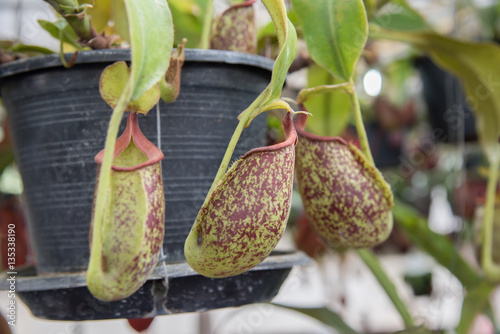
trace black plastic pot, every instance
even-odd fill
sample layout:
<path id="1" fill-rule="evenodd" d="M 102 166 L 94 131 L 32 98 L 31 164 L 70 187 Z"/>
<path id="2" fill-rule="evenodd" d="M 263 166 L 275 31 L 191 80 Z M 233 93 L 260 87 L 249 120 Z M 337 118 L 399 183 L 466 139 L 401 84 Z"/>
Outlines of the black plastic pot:
<path id="1" fill-rule="evenodd" d="M 165 267 L 158 266 L 152 276 L 138 291 L 128 298 L 113 302 L 102 302 L 91 295 L 86 286 L 84 273 L 43 276 L 18 276 L 16 283 L 16 292 L 30 309 L 34 316 L 52 320 L 93 320 L 119 318 L 140 318 L 160 315 L 207 311 L 213 309 L 239 306 L 252 303 L 267 302 L 275 296 L 288 275 L 293 265 L 303 265 L 310 261 L 301 253 L 275 253 L 254 269 L 240 275 L 221 279 L 206 278 L 197 274 L 186 263 L 170 264 Z"/>
<path id="2" fill-rule="evenodd" d="M 462 140 L 469 141 L 476 141 L 477 137 L 474 117 L 472 112 L 466 101 L 466 97 L 462 87 L 458 79 L 450 73 L 440 68 L 428 57 L 420 57 L 415 60 L 415 66 L 419 70 L 423 85 L 424 98 L 428 109 L 429 120 L 435 140 L 439 142 L 454 143 Z"/>
<path id="3" fill-rule="evenodd" d="M 107 65 L 120 60 L 130 61 L 130 52 L 126 50 L 103 50 L 79 53 L 75 66 L 70 69 L 63 68 L 58 56 L 54 55 L 18 61 L 0 66 L 1 96 L 8 112 L 13 137 L 16 159 L 23 181 L 29 229 L 35 255 L 37 276 L 28 278 L 19 292 L 28 299 L 36 296 L 38 302 L 26 300 L 27 305 L 44 305 L 51 298 L 56 296 L 57 284 L 52 283 L 51 290 L 41 290 L 39 283 L 45 274 L 51 274 L 62 282 L 68 274 L 86 270 L 89 256 L 88 238 L 96 172 L 95 154 L 104 147 L 105 135 L 112 109 L 100 98 L 98 87 L 99 75 Z M 159 138 L 159 146 L 165 154 L 162 167 L 165 189 L 166 209 L 164 249 L 166 267 L 184 262 L 183 249 L 185 239 L 210 186 L 237 122 L 237 115 L 247 107 L 267 85 L 271 77 L 272 61 L 262 57 L 230 52 L 207 50 L 187 50 L 182 75 L 181 94 L 174 104 L 159 103 L 159 123 L 155 109 L 139 120 L 142 131 L 155 144 Z M 261 115 L 245 130 L 235 151 L 233 159 L 255 147 L 265 145 L 266 131 L 266 119 Z M 76 290 L 63 284 L 57 294 L 73 296 L 69 300 L 92 297 L 81 283 Z M 73 312 L 60 317 L 53 309 L 48 313 L 31 309 L 35 315 L 52 319 L 83 319 Z M 157 286 L 149 283 L 129 300 L 137 305 L 137 294 L 150 298 L 145 303 L 155 302 L 144 291 Z M 124 316 L 124 311 L 116 312 L 111 308 L 95 318 L 107 318 Z M 134 317 L 152 313 L 163 314 L 169 312 L 141 309 Z M 209 309 L 208 301 L 200 298 L 201 309 Z M 62 302 L 57 303 L 61 313 L 70 306 Z M 208 280 L 191 272 L 186 275 L 202 281 Z M 197 310 L 186 305 L 178 310 Z M 240 303 L 252 302 L 246 299 Z M 127 307 L 125 301 L 120 307 Z"/>

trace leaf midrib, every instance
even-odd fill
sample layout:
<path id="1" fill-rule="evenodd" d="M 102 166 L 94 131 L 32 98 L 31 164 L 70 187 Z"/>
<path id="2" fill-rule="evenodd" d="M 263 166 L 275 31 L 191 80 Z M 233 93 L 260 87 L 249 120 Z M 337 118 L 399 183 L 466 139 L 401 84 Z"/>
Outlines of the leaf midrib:
<path id="1" fill-rule="evenodd" d="M 350 81 L 350 75 L 347 75 L 348 73 L 345 62 L 342 56 L 342 53 L 340 49 L 340 44 L 336 41 L 338 41 L 338 31 L 335 26 L 336 15 L 334 15 L 333 12 L 337 13 L 336 12 L 333 6 L 333 1 L 327 1 L 328 10 L 328 14 L 329 18 L 331 34 L 333 38 L 332 43 L 334 47 L 335 52 L 342 72 L 342 76 L 346 81 Z"/>

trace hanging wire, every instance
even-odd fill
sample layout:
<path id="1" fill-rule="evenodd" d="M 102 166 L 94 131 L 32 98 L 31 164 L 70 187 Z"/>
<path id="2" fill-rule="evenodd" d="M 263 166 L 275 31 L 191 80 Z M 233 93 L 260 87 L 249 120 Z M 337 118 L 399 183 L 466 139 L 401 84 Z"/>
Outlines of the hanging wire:
<path id="1" fill-rule="evenodd" d="M 22 29 L 22 15 L 23 1 L 25 0 L 18 0 L 15 7 L 15 17 L 16 35 L 15 40 L 16 44 L 20 43 L 21 39 Z"/>
<path id="2" fill-rule="evenodd" d="M 159 261 L 160 261 L 162 266 L 163 272 L 164 285 L 167 290 L 168 288 L 168 283 L 169 285 L 168 276 L 166 261 L 167 257 L 164 252 L 163 246 L 163 242 L 160 251 L 160 257 Z M 156 114 L 157 136 L 157 147 L 161 150 L 162 150 L 161 139 L 161 128 L 160 107 L 160 103 L 159 101 L 156 105 Z M 162 163 L 160 160 L 160 168 L 162 168 Z"/>

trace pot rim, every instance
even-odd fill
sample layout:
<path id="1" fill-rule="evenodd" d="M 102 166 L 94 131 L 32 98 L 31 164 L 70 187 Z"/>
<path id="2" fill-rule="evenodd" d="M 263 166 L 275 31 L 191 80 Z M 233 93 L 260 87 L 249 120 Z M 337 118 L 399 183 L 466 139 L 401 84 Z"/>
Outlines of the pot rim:
<path id="1" fill-rule="evenodd" d="M 197 62 L 220 63 L 251 66 L 271 71 L 274 65 L 274 60 L 262 56 L 231 51 L 196 49 L 185 49 L 185 57 L 187 62 Z M 19 74 L 41 69 L 63 67 L 59 53 L 17 60 L 0 65 L 0 79 Z M 131 55 L 130 49 L 104 49 L 100 50 L 79 51 L 75 64 L 82 64 L 106 62 L 112 63 L 118 61 L 130 61 Z M 69 59 L 73 53 L 66 53 L 66 58 Z"/>
<path id="2" fill-rule="evenodd" d="M 23 276 L 21 272 L 16 276 L 16 291 L 23 292 L 74 288 L 87 286 L 86 279 L 86 270 L 68 273 L 34 274 Z M 303 266 L 310 265 L 313 261 L 306 254 L 301 251 L 275 251 L 261 263 L 248 271 L 275 270 L 291 268 L 295 266 Z M 159 261 L 148 280 L 162 280 L 174 278 L 181 278 L 189 276 L 201 276 L 190 267 L 185 261 L 181 261 L 174 263 L 168 263 Z M 0 275 L 0 291 L 9 290 L 9 282 L 5 279 L 4 275 Z M 165 267 L 161 264 L 165 263 Z"/>

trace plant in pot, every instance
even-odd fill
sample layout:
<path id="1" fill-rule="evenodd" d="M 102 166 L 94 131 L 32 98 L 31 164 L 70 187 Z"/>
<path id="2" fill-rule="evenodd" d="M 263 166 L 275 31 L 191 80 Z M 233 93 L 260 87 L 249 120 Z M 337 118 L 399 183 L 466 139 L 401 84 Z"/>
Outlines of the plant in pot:
<path id="1" fill-rule="evenodd" d="M 351 3 L 328 2 L 329 7 L 345 14 L 346 21 L 339 21 L 329 30 L 322 24 L 315 28 L 313 17 L 323 17 L 321 6 L 298 1 L 294 5 L 303 9 L 305 19 L 302 25 L 313 57 L 343 82 L 333 85 L 317 87 L 302 91 L 297 100 L 301 104 L 314 94 L 335 90 L 345 91 L 352 105 L 362 150 L 337 138 L 316 136 L 304 131 L 308 113 L 301 113 L 295 121 L 297 132 L 291 115 L 295 112 L 280 96 L 287 71 L 295 56 L 296 42 L 295 29 L 288 19 L 282 1 L 264 1 L 276 28 L 280 51 L 276 59 L 270 81 L 244 106 L 220 165 L 200 207 L 195 206 L 195 216 L 185 215 L 190 230 L 181 233 L 184 253 L 190 268 L 183 261 L 182 250 L 171 254 L 167 240 L 175 222 L 169 226 L 169 202 L 176 212 L 186 210 L 168 196 L 168 187 L 183 187 L 187 184 L 176 183 L 170 176 L 183 167 L 175 166 L 171 154 L 185 154 L 186 141 L 213 136 L 211 125 L 225 121 L 222 115 L 205 115 L 206 119 L 218 120 L 193 135 L 182 134 L 182 142 L 159 149 L 146 137 L 163 136 L 150 117 L 139 117 L 137 113 L 146 113 L 154 106 L 171 112 L 169 117 L 156 116 L 173 131 L 183 125 L 175 117 L 177 113 L 193 113 L 192 109 L 179 104 L 186 92 L 205 101 L 198 108 L 206 110 L 212 102 L 210 92 L 227 81 L 234 86 L 234 75 L 207 79 L 193 70 L 192 75 L 209 87 L 203 94 L 196 93 L 183 83 L 178 100 L 168 106 L 157 102 L 161 96 L 170 102 L 177 94 L 184 46 L 179 47 L 170 60 L 173 37 L 172 20 L 167 3 L 125 0 L 130 29 L 131 67 L 121 61 L 105 67 L 97 65 L 94 73 L 100 73 L 100 95 L 89 89 L 79 93 L 100 107 L 100 96 L 114 109 L 110 121 L 104 123 L 107 133 L 104 150 L 95 157 L 99 165 L 93 204 L 86 208 L 92 221 L 90 262 L 79 269 L 87 269 L 86 276 L 79 273 L 64 276 L 63 285 L 76 291 L 67 310 L 45 308 L 36 315 L 56 319 L 94 319 L 110 317 L 141 317 L 167 313 L 203 310 L 212 307 L 234 306 L 252 301 L 269 299 L 286 276 L 295 257 L 276 260 L 283 270 L 275 280 L 280 284 L 266 284 L 266 269 L 274 266 L 270 254 L 283 234 L 288 216 L 295 168 L 308 215 L 318 231 L 328 240 L 344 247 L 366 248 L 382 242 L 392 229 L 392 192 L 372 162 L 353 82 L 354 68 L 367 37 L 366 14 L 362 0 Z M 250 150 L 228 168 L 234 150 L 244 129 L 255 125 L 260 114 L 274 108 L 288 111 L 282 122 L 286 137 L 283 143 Z M 14 109 L 12 120 L 14 127 L 32 131 L 33 127 L 18 115 L 16 110 L 26 109 L 30 91 L 29 83 L 46 81 L 42 76 L 29 77 L 28 83 L 12 80 L 14 70 L 8 64 L 2 68 L 2 95 L 11 97 L 13 102 L 6 102 L 8 108 Z M 75 3 L 52 1 L 54 5 L 76 32 L 89 25 L 85 18 L 85 8 Z M 51 277 L 37 277 L 37 286 L 26 291 L 33 309 L 44 304 L 57 290 Z M 347 17 L 361 25 L 350 50 L 339 51 L 336 45 L 328 42 L 337 33 L 346 38 Z M 41 139 L 43 132 L 57 130 L 48 126 L 35 135 L 14 137 L 19 148 L 23 139 L 44 145 L 55 151 L 58 147 Z M 239 288 L 243 283 L 240 279 L 254 275 L 258 270 L 250 270 L 266 260 L 261 267 L 261 284 L 249 290 Z M 114 40 L 90 30 L 90 35 L 82 43 L 108 46 Z M 222 37 L 229 19 L 221 19 L 216 25 L 222 32 L 212 39 L 214 45 L 227 45 L 227 38 Z M 37 121 L 48 118 L 48 123 L 63 124 L 69 119 L 46 117 L 43 109 L 36 112 Z M 65 88 L 73 89 L 72 81 L 61 68 L 57 81 Z M 107 50 L 100 53 L 111 62 L 128 59 L 122 55 Z M 77 69 L 81 61 L 93 62 L 80 51 L 75 59 L 67 61 Z M 367 250 L 359 250 L 360 255 L 375 268 L 379 265 Z M 117 139 L 123 115 L 127 109 L 130 113 L 123 135 Z M 156 263 L 161 251 L 180 263 Z M 197 52 L 187 52 L 182 77 L 189 73 L 189 59 Z M 78 167 L 61 175 L 71 181 L 82 169 Z M 77 98 L 56 94 L 61 105 Z M 256 289 L 265 294 L 262 298 L 249 298 Z M 187 127 L 195 127 L 204 120 L 187 121 Z M 35 66 L 35 73 L 41 69 L 31 62 L 20 62 L 21 66 Z M 163 185 L 167 188 L 166 210 L 163 206 Z M 25 178 L 35 168 L 25 165 Z M 27 189 L 26 196 L 35 194 L 37 188 Z M 56 251 L 46 244 L 40 251 Z M 71 189 L 60 193 L 66 196 L 74 195 Z M 52 82 L 46 86 L 48 93 L 54 88 Z M 61 136 L 71 131 L 60 127 Z M 43 264 L 38 261 L 37 265 L 43 273 Z M 239 11 L 236 18 L 247 17 Z M 74 112 L 77 120 L 82 110 Z M 234 10 L 247 9 L 244 4 Z M 81 155 L 82 150 L 75 150 L 74 154 Z M 242 33 L 249 29 L 234 29 Z M 193 269 L 204 276 L 194 275 Z M 214 71 L 221 76 L 220 67 Z M 161 166 L 164 151 L 166 160 Z M 233 57 L 229 62 L 240 62 Z"/>
<path id="2" fill-rule="evenodd" d="M 163 79 L 178 79 L 173 65 L 168 70 L 173 38 L 172 21 L 167 4 L 162 2 L 126 1 L 130 34 L 131 51 L 106 49 L 89 52 L 80 50 L 73 61 L 66 55 L 67 65 L 74 65 L 68 71 L 60 66 L 64 63 L 56 56 L 23 60 L 1 66 L 2 96 L 10 115 L 18 162 L 24 182 L 26 203 L 30 205 L 28 213 L 36 257 L 38 276 L 20 278 L 18 290 L 35 315 L 52 319 L 94 319 L 114 317 L 136 318 L 164 313 L 182 312 L 236 305 L 268 299 L 274 295 L 293 264 L 303 257 L 295 254 L 278 255 L 275 262 L 272 255 L 261 267 L 242 275 L 216 280 L 197 275 L 184 261 L 184 242 L 215 176 L 212 193 L 218 193 L 217 183 L 226 176 L 225 171 L 233 156 L 241 155 L 251 148 L 264 144 L 265 120 L 257 115 L 267 109 L 284 106 L 279 98 L 286 72 L 295 52 L 294 28 L 286 19 L 283 2 L 265 1 L 279 32 L 281 50 L 271 75 L 272 62 L 259 57 L 226 52 L 187 50 L 182 73 L 181 92 L 176 102 L 155 104 L 161 94 L 175 93 L 176 89 Z M 88 6 L 66 1 L 51 2 L 77 34 L 80 26 L 89 27 L 85 11 Z M 136 213 L 135 225 L 119 230 L 110 225 L 115 207 L 130 207 L 126 217 Z M 142 271 L 130 281 L 126 291 L 117 282 L 130 274 L 133 266 L 123 270 L 126 257 L 137 265 L 137 254 L 143 254 Z M 166 157 L 161 166 L 166 196 L 164 239 L 162 235 L 161 186 L 158 164 L 161 154 L 149 141 L 156 141 Z M 109 122 L 109 109 L 98 91 L 99 78 L 105 67 L 114 61 L 131 61 L 130 69 L 122 62 L 107 69 L 101 77 L 101 94 L 115 109 Z M 124 109 L 132 110 L 128 127 L 116 142 Z M 118 187 L 127 185 L 136 195 L 119 204 L 124 197 L 115 197 Z M 65 306 L 47 307 L 46 299 L 68 294 Z M 108 47 L 112 39 L 90 30 L 90 39 L 79 39 L 90 46 L 94 38 L 105 40 Z M 282 147 L 248 153 L 244 161 L 268 155 Z M 266 257 L 284 228 L 277 231 L 272 244 L 253 262 L 254 266 Z M 96 184 L 94 156 L 104 145 L 105 149 L 97 159 L 102 162 Z M 158 116 L 135 116 L 134 111 L 147 111 L 156 104 Z M 91 289 L 100 299 L 88 294 L 85 271 L 88 267 L 88 284 L 108 283 Z M 92 211 L 92 249 L 89 262 L 88 237 Z M 56 33 L 64 39 L 69 28 L 65 26 Z M 285 215 L 288 206 L 286 197 L 280 214 Z M 179 51 L 177 56 L 170 64 L 183 62 Z M 155 267 L 158 256 L 163 250 L 165 257 Z M 112 295 L 105 295 L 113 284 L 116 288 Z M 259 293 L 237 288 L 244 285 Z M 35 92 L 37 83 L 42 83 L 41 91 Z M 126 239 L 128 254 L 121 247 Z M 144 173 L 142 167 L 156 170 Z M 137 99 L 147 91 L 147 98 Z M 126 298 L 125 302 L 108 300 Z M 91 197 L 96 188 L 94 205 Z M 235 135 L 231 137 L 231 129 L 235 127 Z M 30 162 L 21 161 L 24 155 Z"/>

